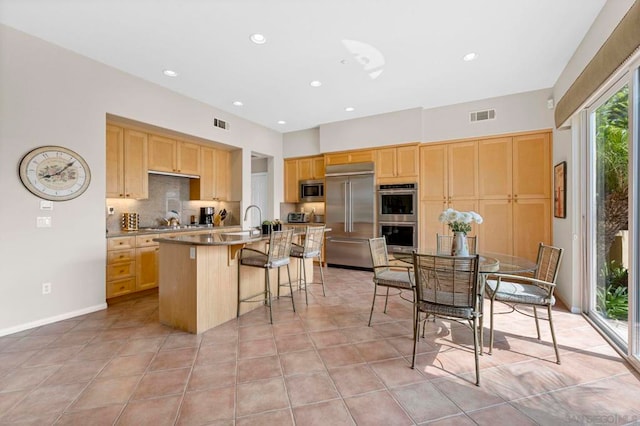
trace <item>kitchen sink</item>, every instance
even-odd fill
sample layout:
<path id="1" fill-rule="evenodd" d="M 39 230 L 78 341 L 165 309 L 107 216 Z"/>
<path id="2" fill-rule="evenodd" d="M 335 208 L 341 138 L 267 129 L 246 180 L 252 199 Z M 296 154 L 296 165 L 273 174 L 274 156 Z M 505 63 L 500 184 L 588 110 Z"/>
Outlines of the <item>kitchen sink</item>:
<path id="1" fill-rule="evenodd" d="M 255 229 L 250 229 L 248 230 L 234 231 L 221 233 L 222 235 L 239 236 L 256 236 L 261 235 L 261 230 Z"/>

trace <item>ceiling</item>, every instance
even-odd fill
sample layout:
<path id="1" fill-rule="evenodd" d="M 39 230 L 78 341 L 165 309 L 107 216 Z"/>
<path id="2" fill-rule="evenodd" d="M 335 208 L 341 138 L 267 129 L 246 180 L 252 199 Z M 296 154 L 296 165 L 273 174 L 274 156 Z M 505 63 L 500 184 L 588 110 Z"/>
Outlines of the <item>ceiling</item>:
<path id="1" fill-rule="evenodd" d="M 0 0 L 0 22 L 174 91 L 281 132 L 311 128 L 325 123 L 418 107 L 428 108 L 552 87 L 606 1 L 595 0 L 253 0 Z M 267 42 L 260 45 L 250 42 L 250 34 L 263 33 Z M 479 57 L 466 63 L 462 57 L 474 51 Z M 173 78 L 162 74 L 167 68 L 179 74 Z M 323 83 L 319 88 L 309 85 L 313 79 Z M 244 106 L 234 106 L 233 101 L 241 101 Z"/>

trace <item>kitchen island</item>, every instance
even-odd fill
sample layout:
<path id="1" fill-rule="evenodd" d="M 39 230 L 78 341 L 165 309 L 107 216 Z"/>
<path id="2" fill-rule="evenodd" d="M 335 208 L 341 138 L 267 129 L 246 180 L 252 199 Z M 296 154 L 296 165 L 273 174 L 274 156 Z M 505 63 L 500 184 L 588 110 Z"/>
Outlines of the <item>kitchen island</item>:
<path id="1" fill-rule="evenodd" d="M 269 235 L 253 234 L 248 231 L 230 230 L 223 232 L 154 239 L 160 244 L 159 263 L 159 314 L 161 323 L 185 331 L 198 334 L 236 317 L 238 269 L 236 255 L 240 249 L 246 246 L 261 251 L 266 251 L 266 244 L 269 240 Z M 243 282 L 242 291 L 248 295 L 260 292 L 264 287 L 264 271 L 258 268 L 243 268 L 241 274 Z M 260 303 L 241 305 L 241 314 L 263 306 Z M 293 261 L 290 264 L 292 282 L 297 275 L 297 262 Z M 278 282 L 277 270 L 270 270 L 272 282 Z M 307 272 L 313 270 L 312 259 L 306 259 Z M 296 229 L 294 239 L 304 235 L 304 229 Z M 288 282 L 286 271 L 279 280 L 283 283 Z M 280 290 L 284 294 L 288 294 L 289 290 L 288 285 Z M 277 293 L 277 288 L 272 288 L 273 293 Z M 313 280 L 311 272 L 309 280 Z"/>

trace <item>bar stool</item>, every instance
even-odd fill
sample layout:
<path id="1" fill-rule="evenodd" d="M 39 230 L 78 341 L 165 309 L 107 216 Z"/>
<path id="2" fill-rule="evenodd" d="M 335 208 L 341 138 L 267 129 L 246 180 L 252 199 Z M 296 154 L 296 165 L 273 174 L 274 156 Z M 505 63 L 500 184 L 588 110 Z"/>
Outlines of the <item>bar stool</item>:
<path id="1" fill-rule="evenodd" d="M 239 315 L 241 302 L 260 302 L 259 296 L 262 296 L 265 304 L 269 306 L 270 323 L 273 323 L 271 306 L 272 298 L 270 283 L 269 270 L 276 268 L 278 270 L 278 279 L 280 277 L 279 271 L 282 266 L 286 266 L 288 275 L 293 310 L 295 313 L 295 304 L 293 298 L 293 293 L 289 266 L 290 260 L 289 255 L 291 248 L 293 233 L 293 229 L 279 231 L 273 231 L 270 236 L 268 251 L 266 253 L 261 251 L 249 248 L 244 248 L 240 250 L 238 260 L 238 289 L 237 318 Z M 265 269 L 265 290 L 241 299 L 240 295 L 241 279 L 241 266 L 255 267 Z"/>
<path id="2" fill-rule="evenodd" d="M 298 282 L 300 286 L 304 281 L 305 299 L 307 306 L 308 304 L 307 283 L 306 265 L 304 260 L 310 258 L 317 258 L 319 262 L 320 267 L 321 283 L 316 283 L 312 282 L 308 284 L 322 284 L 323 296 L 326 296 L 325 291 L 324 280 L 321 256 L 325 229 L 325 225 L 319 226 L 306 226 L 305 239 L 303 245 L 296 244 L 292 244 L 290 256 L 298 259 Z M 300 264 L 302 264 L 303 276 L 303 281 L 300 277 Z"/>

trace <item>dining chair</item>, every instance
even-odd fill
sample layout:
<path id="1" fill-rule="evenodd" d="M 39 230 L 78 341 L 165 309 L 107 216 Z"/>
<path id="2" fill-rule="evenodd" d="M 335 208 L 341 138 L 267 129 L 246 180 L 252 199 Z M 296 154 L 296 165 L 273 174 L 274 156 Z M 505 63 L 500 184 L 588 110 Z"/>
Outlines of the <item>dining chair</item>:
<path id="1" fill-rule="evenodd" d="M 385 237 L 369 238 L 369 244 L 374 274 L 373 278 L 374 286 L 374 292 L 369 321 L 368 325 L 371 326 L 372 317 L 374 309 L 378 288 L 379 286 L 386 287 L 385 303 L 384 312 L 386 314 L 389 292 L 389 288 L 411 291 L 412 297 L 411 302 L 415 301 L 414 286 L 414 279 L 411 265 L 403 266 L 390 265 L 388 255 L 386 241 Z"/>
<path id="2" fill-rule="evenodd" d="M 451 235 L 445 235 L 437 234 L 437 244 L 436 251 L 438 254 L 449 255 L 451 254 L 452 246 L 454 237 Z M 466 236 L 469 252 L 470 256 L 471 255 L 477 254 L 477 236 Z"/>
<path id="3" fill-rule="evenodd" d="M 415 278 L 414 329 L 414 340 L 412 365 L 415 369 L 416 348 L 419 337 L 419 323 L 420 313 L 456 320 L 466 320 L 473 332 L 476 384 L 480 386 L 479 358 L 481 347 L 479 343 L 482 326 L 482 311 L 479 306 L 481 302 L 478 291 L 478 275 L 479 255 L 473 255 L 466 257 L 458 256 L 421 254 L 413 252 L 413 261 Z"/>
<path id="4" fill-rule="evenodd" d="M 490 334 L 489 353 L 491 355 L 494 341 L 494 304 L 497 300 L 512 308 L 507 313 L 515 311 L 530 317 L 528 313 L 518 310 L 515 306 L 524 305 L 532 307 L 535 320 L 538 341 L 541 340 L 539 322 L 536 307 L 547 307 L 547 318 L 542 318 L 549 321 L 552 340 L 557 361 L 560 365 L 560 358 L 555 335 L 552 318 L 552 308 L 555 303 L 554 291 L 556 286 L 556 280 L 563 252 L 562 248 L 547 245 L 540 243 L 537 258 L 537 265 L 532 277 L 528 276 L 502 274 L 498 273 L 490 277 L 495 279 L 487 279 L 485 286 L 485 291 L 490 300 Z"/>
<path id="5" fill-rule="evenodd" d="M 239 251 L 238 264 L 238 280 L 237 317 L 239 316 L 240 310 L 240 304 L 243 302 L 258 302 L 263 301 L 269 308 L 270 323 L 273 323 L 272 312 L 272 296 L 269 270 L 276 268 L 278 271 L 278 286 L 280 286 L 279 273 L 281 267 L 286 266 L 288 276 L 290 295 L 292 302 L 293 311 L 295 312 L 295 306 L 289 266 L 290 260 L 290 253 L 294 229 L 292 228 L 285 230 L 271 232 L 267 252 L 245 247 Z M 264 290 L 255 294 L 241 298 L 241 266 L 261 268 L 265 269 L 265 285 Z"/>
<path id="6" fill-rule="evenodd" d="M 299 263 L 298 268 L 298 283 L 301 285 L 304 281 L 305 301 L 308 306 L 307 284 L 317 284 L 315 283 L 307 283 L 307 277 L 305 259 L 313 258 L 317 258 L 320 266 L 320 272 L 321 280 L 320 284 L 322 285 L 323 296 L 326 296 L 325 291 L 322 261 L 321 256 L 325 230 L 325 225 L 319 226 L 307 226 L 305 233 L 303 245 L 293 243 L 291 247 L 290 256 L 298 259 Z M 300 272 L 301 268 L 303 272 L 303 278 L 301 281 Z"/>

